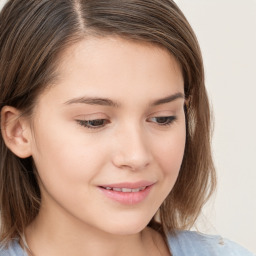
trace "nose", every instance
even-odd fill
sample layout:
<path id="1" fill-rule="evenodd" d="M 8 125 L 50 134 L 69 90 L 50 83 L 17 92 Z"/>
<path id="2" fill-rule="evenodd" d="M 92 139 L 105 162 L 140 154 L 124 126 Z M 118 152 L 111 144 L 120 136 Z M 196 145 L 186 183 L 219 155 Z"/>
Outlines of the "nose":
<path id="1" fill-rule="evenodd" d="M 139 127 L 130 127 L 126 129 L 122 129 L 119 133 L 115 134 L 113 142 L 114 147 L 112 160 L 114 165 L 119 168 L 123 169 L 127 169 L 135 171 L 144 169 L 151 164 L 152 158 L 151 152 L 148 143 L 145 132 Z"/>

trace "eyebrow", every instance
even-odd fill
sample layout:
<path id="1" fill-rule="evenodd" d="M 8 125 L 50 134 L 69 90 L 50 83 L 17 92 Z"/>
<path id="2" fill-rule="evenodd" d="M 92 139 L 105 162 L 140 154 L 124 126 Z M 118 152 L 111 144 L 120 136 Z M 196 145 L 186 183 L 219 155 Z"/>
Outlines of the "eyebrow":
<path id="1" fill-rule="evenodd" d="M 152 105 L 155 106 L 163 104 L 169 103 L 176 100 L 177 99 L 185 99 L 185 95 L 183 93 L 179 92 L 174 94 L 161 99 L 159 99 L 153 102 Z"/>
<path id="2" fill-rule="evenodd" d="M 121 105 L 120 104 L 111 100 L 107 98 L 89 97 L 79 97 L 77 98 L 71 99 L 65 102 L 64 104 L 67 105 L 73 104 L 77 104 L 81 103 L 82 104 L 95 105 L 108 106 L 117 108 Z M 184 94 L 180 92 L 154 101 L 149 105 L 156 106 L 163 104 L 169 103 L 176 100 L 177 99 L 183 99 L 185 98 Z"/>
<path id="3" fill-rule="evenodd" d="M 106 98 L 88 97 L 78 97 L 80 98 L 76 98 L 66 101 L 68 102 L 63 103 L 67 105 L 80 103 L 84 104 L 93 105 L 98 105 L 114 107 L 119 107 L 119 104 L 111 100 Z"/>

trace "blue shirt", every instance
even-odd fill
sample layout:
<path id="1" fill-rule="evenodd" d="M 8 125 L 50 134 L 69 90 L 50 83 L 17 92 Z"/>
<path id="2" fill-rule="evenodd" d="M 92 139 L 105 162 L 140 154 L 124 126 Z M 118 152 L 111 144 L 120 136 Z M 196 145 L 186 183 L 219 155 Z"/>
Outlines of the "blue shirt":
<path id="1" fill-rule="evenodd" d="M 173 255 L 174 256 L 256 256 L 238 244 L 223 238 L 219 236 L 206 235 L 198 232 L 186 231 L 177 232 L 176 236 L 169 236 L 168 239 L 169 247 Z"/>
<path id="2" fill-rule="evenodd" d="M 205 235 L 197 232 L 185 231 L 176 232 L 176 236 L 168 236 L 168 242 L 173 256 L 256 256 L 241 246 L 235 243 L 221 237 L 217 236 Z M 0 248 L 0 256 L 27 256 L 19 244 L 17 239 L 12 241 L 7 249 Z"/>

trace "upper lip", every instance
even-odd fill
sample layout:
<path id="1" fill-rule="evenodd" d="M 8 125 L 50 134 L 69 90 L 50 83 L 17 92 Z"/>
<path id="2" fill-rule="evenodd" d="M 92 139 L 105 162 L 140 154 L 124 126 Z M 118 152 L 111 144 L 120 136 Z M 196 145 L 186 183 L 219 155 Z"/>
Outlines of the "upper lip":
<path id="1" fill-rule="evenodd" d="M 110 184 L 106 184 L 100 185 L 100 187 L 104 187 L 117 188 L 127 188 L 134 189 L 143 187 L 147 187 L 152 185 L 156 182 L 144 181 L 139 181 L 137 182 L 126 182 Z"/>

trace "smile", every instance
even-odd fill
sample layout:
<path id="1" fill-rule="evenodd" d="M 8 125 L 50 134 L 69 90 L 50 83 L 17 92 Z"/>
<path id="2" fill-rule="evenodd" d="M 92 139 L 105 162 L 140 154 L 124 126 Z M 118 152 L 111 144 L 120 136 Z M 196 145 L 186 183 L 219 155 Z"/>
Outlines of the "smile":
<path id="1" fill-rule="evenodd" d="M 121 192 L 127 193 L 132 192 L 137 192 L 142 191 L 146 189 L 146 186 L 138 188 L 123 188 L 107 187 L 101 187 L 107 190 L 111 190 Z"/>
<path id="2" fill-rule="evenodd" d="M 154 185 L 154 183 L 150 182 L 138 182 L 136 183 L 126 183 L 102 185 L 98 187 L 105 197 L 106 197 L 118 203 L 126 205 L 134 205 L 143 202 L 148 196 L 151 190 Z"/>

